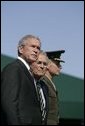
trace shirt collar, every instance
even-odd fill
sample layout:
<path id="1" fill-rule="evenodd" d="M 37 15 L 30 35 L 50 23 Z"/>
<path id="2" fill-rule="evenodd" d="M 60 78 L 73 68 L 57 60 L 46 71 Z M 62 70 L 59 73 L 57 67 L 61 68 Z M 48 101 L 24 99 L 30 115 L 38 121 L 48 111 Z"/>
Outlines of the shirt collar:
<path id="1" fill-rule="evenodd" d="M 18 56 L 18 59 L 22 62 L 23 62 L 26 67 L 28 70 L 29 72 L 30 68 L 30 67 L 28 63 L 22 58 Z"/>

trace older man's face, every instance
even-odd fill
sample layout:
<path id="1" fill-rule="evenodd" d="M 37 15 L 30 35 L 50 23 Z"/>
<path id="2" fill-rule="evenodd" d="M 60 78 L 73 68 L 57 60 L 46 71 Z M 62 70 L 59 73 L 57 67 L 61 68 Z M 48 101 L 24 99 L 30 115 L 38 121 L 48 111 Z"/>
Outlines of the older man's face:
<path id="1" fill-rule="evenodd" d="M 25 40 L 25 44 L 21 47 L 20 48 L 19 50 L 21 54 L 21 57 L 27 61 L 28 62 L 32 62 L 36 61 L 36 60 L 38 56 L 40 51 L 40 45 L 41 47 L 40 42 L 36 39 L 33 38 Z"/>
<path id="2" fill-rule="evenodd" d="M 45 55 L 41 54 L 39 54 L 38 58 L 33 64 L 32 62 L 31 68 L 33 72 L 34 76 L 40 77 L 44 75 L 47 69 L 47 57 Z"/>

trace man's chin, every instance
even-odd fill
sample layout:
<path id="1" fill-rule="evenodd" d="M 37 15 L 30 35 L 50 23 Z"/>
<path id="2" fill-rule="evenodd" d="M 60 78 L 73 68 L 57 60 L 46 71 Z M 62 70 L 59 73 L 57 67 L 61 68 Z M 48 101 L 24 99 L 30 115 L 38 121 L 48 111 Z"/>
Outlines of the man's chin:
<path id="1" fill-rule="evenodd" d="M 59 73 L 56 73 L 56 76 L 59 76 Z"/>
<path id="2" fill-rule="evenodd" d="M 36 60 L 36 58 L 31 58 L 31 60 L 30 58 L 31 62 L 35 62 Z"/>

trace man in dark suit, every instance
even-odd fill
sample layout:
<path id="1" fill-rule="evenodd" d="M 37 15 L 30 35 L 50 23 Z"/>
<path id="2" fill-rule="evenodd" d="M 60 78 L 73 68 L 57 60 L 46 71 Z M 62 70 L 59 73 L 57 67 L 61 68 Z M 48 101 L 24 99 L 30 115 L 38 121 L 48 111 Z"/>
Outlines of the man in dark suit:
<path id="1" fill-rule="evenodd" d="M 41 116 L 40 105 L 38 99 L 36 90 L 36 86 L 34 83 L 34 79 L 32 75 L 31 74 L 30 70 L 30 66 L 32 62 L 36 61 L 38 55 L 40 51 L 40 47 L 41 45 L 40 40 L 39 38 L 32 35 L 26 35 L 19 41 L 18 48 L 18 58 L 12 63 L 8 65 L 4 68 L 2 72 L 1 83 L 1 104 L 2 110 L 6 118 L 5 122 L 6 120 L 7 125 L 40 125 L 41 123 Z"/>
<path id="2" fill-rule="evenodd" d="M 43 76 L 45 75 L 47 69 L 48 59 L 48 58 L 45 52 L 41 51 L 40 52 L 36 61 L 31 64 L 31 66 L 30 66 L 35 79 L 35 81 L 38 87 L 39 86 L 40 86 L 41 94 L 39 92 L 40 97 L 42 97 L 44 98 L 40 100 L 39 98 L 39 101 L 43 102 L 41 103 L 42 105 L 41 104 L 42 110 L 41 109 L 42 112 L 42 125 L 46 125 L 47 124 L 47 120 L 48 106 L 48 101 L 49 103 L 48 98 L 48 89 L 47 84 L 46 86 L 43 82 L 39 82 L 39 79 Z"/>

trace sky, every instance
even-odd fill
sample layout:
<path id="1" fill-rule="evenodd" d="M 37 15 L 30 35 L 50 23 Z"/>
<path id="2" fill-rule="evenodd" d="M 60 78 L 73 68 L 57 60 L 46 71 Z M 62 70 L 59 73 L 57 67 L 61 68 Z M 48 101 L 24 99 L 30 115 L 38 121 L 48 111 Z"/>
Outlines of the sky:
<path id="1" fill-rule="evenodd" d="M 65 53 L 61 55 L 61 58 L 66 62 L 61 64 L 62 68 L 61 72 L 73 76 L 83 79 L 84 79 L 84 1 L 1 1 L 1 53 L 15 58 L 17 57 L 17 46 L 19 41 L 24 35 L 31 34 L 37 36 L 41 39 L 42 46 L 42 50 L 47 51 L 52 51 L 65 49 Z"/>

